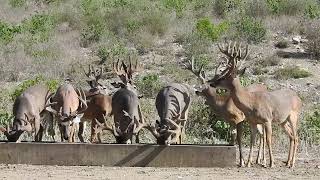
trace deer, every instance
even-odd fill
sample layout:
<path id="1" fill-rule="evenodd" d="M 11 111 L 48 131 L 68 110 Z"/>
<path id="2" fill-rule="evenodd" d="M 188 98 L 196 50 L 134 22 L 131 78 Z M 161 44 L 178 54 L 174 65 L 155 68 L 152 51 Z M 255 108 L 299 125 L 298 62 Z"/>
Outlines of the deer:
<path id="1" fill-rule="evenodd" d="M 239 78 L 240 75 L 244 74 L 246 68 L 241 68 L 249 53 L 248 45 L 247 44 L 243 50 L 242 43 L 230 42 L 227 44 L 218 44 L 218 48 L 225 56 L 226 63 L 227 65 L 224 70 L 216 74 L 212 79 L 208 81 L 212 87 L 222 87 L 226 88 L 230 91 L 230 95 L 235 105 L 244 113 L 250 124 L 252 132 L 256 124 L 262 124 L 265 126 L 266 140 L 266 144 L 268 145 L 269 157 L 269 167 L 274 167 L 274 159 L 272 151 L 272 123 L 278 123 L 288 135 L 290 142 L 288 157 L 286 164 L 286 167 L 293 168 L 295 164 L 298 141 L 297 126 L 302 106 L 302 102 L 297 93 L 290 89 L 281 89 L 270 91 L 259 91 L 250 92 L 241 85 Z M 254 133 L 251 133 L 250 150 L 247 165 L 249 168 L 252 163 L 252 154 L 255 138 Z"/>
<path id="2" fill-rule="evenodd" d="M 13 115 L 14 117 L 13 122 L 13 126 L 11 130 L 10 129 L 9 124 L 6 129 L 2 127 L 0 129 L 7 137 L 8 141 L 15 142 L 20 142 L 20 137 L 23 132 L 32 132 L 34 128 L 35 137 L 35 141 L 38 142 L 42 140 L 43 132 L 45 128 L 42 119 L 41 121 L 41 116 L 45 111 L 47 104 L 47 100 L 52 94 L 48 88 L 44 85 L 39 85 L 31 86 L 21 93 L 22 94 L 15 99 L 13 107 Z M 53 118 L 49 118 L 45 121 L 53 121 Z"/>
<path id="3" fill-rule="evenodd" d="M 84 73 L 88 79 L 87 82 L 88 83 L 90 87 L 89 91 L 85 92 L 86 96 L 89 101 L 88 104 L 87 102 L 88 107 L 84 112 L 84 114 L 79 125 L 79 134 L 83 134 L 84 126 L 85 121 L 90 121 L 91 123 L 91 135 L 90 142 L 92 143 L 96 143 L 97 141 L 100 143 L 102 142 L 101 137 L 101 131 L 96 131 L 97 129 L 97 125 L 96 121 L 100 121 L 98 122 L 101 123 L 105 122 L 105 118 L 109 116 L 110 117 L 111 116 L 112 108 L 112 98 L 110 95 L 106 95 L 106 89 L 99 81 L 103 75 L 103 70 L 102 66 L 100 69 L 95 68 L 91 65 L 89 65 L 88 71 L 87 73 L 83 67 L 83 69 Z"/>
<path id="4" fill-rule="evenodd" d="M 45 108 L 46 110 L 52 113 L 57 117 L 58 121 L 59 128 L 61 136 L 61 141 L 67 140 L 69 142 L 75 142 L 75 132 L 79 127 L 80 118 L 82 117 L 84 112 L 87 108 L 86 97 L 82 89 L 76 89 L 69 83 L 64 83 L 63 85 L 59 86 L 56 92 L 47 100 L 47 104 L 51 104 Z M 78 133 L 78 136 L 81 142 L 85 142 L 82 136 L 83 135 Z"/>
<path id="5" fill-rule="evenodd" d="M 129 59 L 129 65 L 125 64 L 124 61 L 117 60 L 117 62 L 113 62 L 113 70 L 118 76 L 121 80 L 121 82 L 113 82 L 112 85 L 116 88 L 121 88 L 116 91 L 112 97 L 112 114 L 114 118 L 114 126 L 109 126 L 106 122 L 102 123 L 96 120 L 97 125 L 96 130 L 97 131 L 107 130 L 112 132 L 116 139 L 116 142 L 119 143 L 131 144 L 133 136 L 137 137 L 136 138 L 136 143 L 140 143 L 139 142 L 138 132 L 147 124 L 143 118 L 142 113 L 140 107 L 139 100 L 142 96 L 138 94 L 136 87 L 133 83 L 133 74 L 141 68 L 136 60 L 135 66 L 132 64 L 130 56 Z"/>
<path id="6" fill-rule="evenodd" d="M 158 114 L 160 118 L 160 121 L 157 120 L 155 126 L 147 125 L 143 126 L 152 132 L 157 140 L 157 144 L 165 145 L 176 144 L 182 144 L 182 142 L 185 126 L 187 120 L 189 108 L 190 107 L 191 99 L 189 91 L 187 86 L 183 84 L 174 83 L 170 83 L 170 84 L 162 88 L 157 95 L 155 104 Z"/>
<path id="7" fill-rule="evenodd" d="M 196 70 L 194 63 L 194 58 L 192 58 L 191 61 L 188 61 L 188 64 L 184 64 L 187 70 L 191 71 L 201 82 L 201 87 L 195 89 L 195 94 L 202 97 L 206 100 L 205 104 L 212 108 L 215 113 L 228 123 L 230 124 L 232 133 L 231 140 L 231 144 L 233 145 L 236 139 L 239 146 L 239 153 L 240 161 L 239 166 L 242 167 L 244 166 L 244 162 L 242 150 L 242 143 L 241 143 L 243 127 L 243 123 L 245 119 L 245 115 L 240 109 L 236 107 L 231 97 L 227 95 L 219 95 L 216 88 L 210 86 L 210 85 L 207 81 L 205 72 L 203 68 L 203 64 L 201 65 L 199 70 Z M 264 146 L 264 142 L 263 125 L 259 124 L 254 127 L 255 132 L 259 132 L 260 136 L 260 141 L 258 154 L 256 162 L 258 164 L 264 164 L 265 158 L 264 151 L 265 153 Z M 267 91 L 267 86 L 260 84 L 253 84 L 245 88 L 248 92 L 262 91 Z M 234 128 L 237 131 L 234 134 Z M 216 68 L 216 73 L 218 70 Z"/>

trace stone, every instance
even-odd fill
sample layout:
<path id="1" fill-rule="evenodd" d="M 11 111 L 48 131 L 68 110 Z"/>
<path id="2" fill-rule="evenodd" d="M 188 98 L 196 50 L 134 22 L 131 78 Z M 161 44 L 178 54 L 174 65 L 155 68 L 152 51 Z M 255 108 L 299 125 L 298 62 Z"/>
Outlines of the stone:
<path id="1" fill-rule="evenodd" d="M 299 44 L 300 43 L 302 38 L 300 37 L 302 36 L 294 36 L 292 39 L 293 44 Z"/>

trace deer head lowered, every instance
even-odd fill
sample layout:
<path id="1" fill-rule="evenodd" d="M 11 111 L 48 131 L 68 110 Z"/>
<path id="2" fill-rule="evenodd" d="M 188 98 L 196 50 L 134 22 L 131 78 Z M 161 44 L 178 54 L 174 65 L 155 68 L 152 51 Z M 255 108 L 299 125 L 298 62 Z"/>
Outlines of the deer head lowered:
<path id="1" fill-rule="evenodd" d="M 155 136 L 157 140 L 157 144 L 167 145 L 172 144 L 181 144 L 183 137 L 189 109 L 191 101 L 190 93 L 186 85 L 175 83 L 170 83 L 170 84 L 162 88 L 157 95 L 155 104 L 157 109 L 158 114 L 160 118 L 160 121 L 156 121 L 156 123 L 154 126 L 150 125 L 147 125 L 144 127 L 151 131 L 151 133 Z"/>
<path id="2" fill-rule="evenodd" d="M 226 60 L 227 64 L 226 68 L 220 73 L 215 75 L 213 79 L 209 81 L 210 85 L 214 87 L 220 86 L 229 89 L 231 98 L 235 104 L 246 116 L 252 126 L 258 124 L 263 124 L 265 127 L 267 143 L 268 144 L 270 160 L 270 167 L 274 167 L 274 161 L 272 151 L 272 144 L 271 140 L 272 134 L 272 122 L 276 122 L 279 123 L 289 137 L 290 141 L 289 155 L 287 162 L 287 167 L 294 167 L 298 140 L 297 130 L 298 118 L 302 105 L 301 100 L 294 91 L 287 89 L 282 89 L 273 91 L 251 92 L 242 87 L 238 75 L 244 73 L 244 69 L 240 70 L 240 68 L 247 56 L 249 51 L 248 49 L 248 45 L 245 46 L 245 50 L 243 51 L 241 44 L 231 43 L 231 42 L 224 46 L 220 45 L 218 46 L 221 52 L 227 56 Z M 255 136 L 251 136 L 251 140 L 249 157 L 247 166 L 250 166 L 252 159 L 252 152 Z"/>
<path id="3" fill-rule="evenodd" d="M 129 58 L 129 65 L 125 64 L 125 62 L 119 60 L 113 63 L 113 70 L 118 76 L 121 80 L 121 82 L 113 83 L 111 84 L 117 88 L 121 88 L 115 92 L 112 98 L 112 113 L 114 117 L 114 125 L 112 128 L 105 123 L 96 123 L 100 125 L 99 129 L 108 130 L 112 132 L 116 139 L 117 143 L 131 143 L 133 135 L 136 135 L 136 141 L 139 141 L 138 136 L 139 131 L 144 127 L 145 123 L 144 119 L 143 119 L 139 103 L 139 98 L 142 96 L 139 96 L 136 87 L 133 83 L 132 77 L 134 73 L 141 68 L 136 61 L 135 65 L 132 64 L 131 58 Z"/>
<path id="4" fill-rule="evenodd" d="M 66 140 L 70 142 L 74 142 L 74 132 L 78 125 L 78 118 L 82 117 L 84 112 L 87 108 L 86 96 L 83 90 L 75 89 L 71 84 L 67 83 L 60 86 L 57 90 L 55 94 L 54 93 L 50 99 L 49 97 L 47 104 L 51 104 L 45 109 L 55 115 L 56 115 L 58 119 L 58 123 L 61 134 L 61 141 Z"/>
<path id="5" fill-rule="evenodd" d="M 13 113 L 14 117 L 12 130 L 11 131 L 8 124 L 6 129 L 2 127 L 0 129 L 6 135 L 8 140 L 11 141 L 18 142 L 21 134 L 25 131 L 30 133 L 34 128 L 35 136 L 35 141 L 41 141 L 43 133 L 44 128 L 41 122 L 40 118 L 40 114 L 45 110 L 46 106 L 46 101 L 49 97 L 51 93 L 47 87 L 43 85 L 36 85 L 26 89 L 21 95 L 16 98 L 13 107 Z M 54 119 L 50 119 L 51 122 Z"/>
<path id="6" fill-rule="evenodd" d="M 236 138 L 239 146 L 240 162 L 239 166 L 244 166 L 244 163 L 242 151 L 242 145 L 241 141 L 242 137 L 242 126 L 245 119 L 244 113 L 238 108 L 237 108 L 229 95 L 219 95 L 216 88 L 210 86 L 210 85 L 207 81 L 204 69 L 202 64 L 199 69 L 200 70 L 196 70 L 193 57 L 189 63 L 185 65 L 187 69 L 197 76 L 201 83 L 201 88 L 195 90 L 195 92 L 198 96 L 202 96 L 206 100 L 206 104 L 210 106 L 214 111 L 217 115 L 230 124 L 232 134 L 231 138 L 231 144 L 233 144 Z M 263 134 L 260 127 L 254 126 L 254 130 L 260 132 L 260 146 L 257 158 L 257 163 L 261 163 L 262 160 L 261 157 L 264 145 Z M 254 84 L 247 87 L 248 91 L 266 91 L 267 87 L 263 85 L 259 84 Z M 219 69 L 218 68 L 214 71 L 217 73 Z M 236 133 L 233 132 L 236 127 Z M 264 157 L 263 155 L 263 160 L 265 160 Z"/>

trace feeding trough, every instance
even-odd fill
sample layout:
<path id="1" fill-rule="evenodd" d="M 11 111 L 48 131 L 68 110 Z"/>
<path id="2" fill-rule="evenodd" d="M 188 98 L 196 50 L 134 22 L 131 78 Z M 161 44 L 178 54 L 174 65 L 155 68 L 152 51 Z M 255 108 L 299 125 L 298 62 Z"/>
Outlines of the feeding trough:
<path id="1" fill-rule="evenodd" d="M 236 150 L 235 146 L 221 145 L 175 145 L 167 146 L 147 144 L 134 144 L 130 145 L 120 144 L 104 144 L 66 143 L 38 143 L 30 142 L 14 143 L 0 142 L 0 163 L 5 164 L 22 164 L 45 165 L 81 166 L 83 165 L 90 166 L 98 166 L 102 165 L 107 166 L 149 167 L 228 167 L 236 165 Z"/>

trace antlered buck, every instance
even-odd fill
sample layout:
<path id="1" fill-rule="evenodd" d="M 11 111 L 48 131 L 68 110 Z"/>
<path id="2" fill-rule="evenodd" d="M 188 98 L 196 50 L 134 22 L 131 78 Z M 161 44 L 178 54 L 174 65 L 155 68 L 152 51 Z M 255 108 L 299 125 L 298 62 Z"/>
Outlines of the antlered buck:
<path id="1" fill-rule="evenodd" d="M 52 104 L 45 109 L 58 117 L 58 123 L 61 135 L 61 141 L 66 140 L 70 142 L 75 142 L 75 137 L 74 132 L 75 134 L 76 129 L 79 129 L 79 119 L 83 116 L 83 112 L 87 109 L 87 104 L 85 95 L 83 91 L 78 89 L 77 88 L 77 92 L 72 85 L 68 83 L 65 83 L 58 88 L 56 92 L 52 97 L 48 99 L 48 104 Z M 79 134 L 78 134 L 81 142 L 84 142 L 83 137 Z"/>
<path id="2" fill-rule="evenodd" d="M 203 66 L 202 64 L 199 70 L 195 70 L 194 59 L 188 62 L 190 63 L 185 65 L 187 69 L 191 71 L 192 73 L 196 75 L 201 82 L 201 87 L 196 90 L 196 94 L 205 98 L 206 104 L 210 106 L 214 111 L 220 117 L 231 125 L 232 129 L 236 128 L 236 136 L 237 142 L 239 146 L 240 162 L 240 166 L 244 166 L 244 163 L 242 151 L 242 145 L 241 141 L 242 137 L 242 131 L 243 124 L 245 117 L 244 113 L 238 108 L 237 108 L 232 99 L 229 95 L 220 95 L 216 92 L 216 88 L 210 86 L 206 79 L 205 71 L 203 70 Z M 260 134 L 260 142 L 258 154 L 257 159 L 257 163 L 263 163 L 262 160 L 265 161 L 264 150 L 264 145 L 263 128 L 260 124 L 253 128 L 256 133 L 257 130 Z M 267 86 L 260 84 L 254 84 L 247 87 L 246 86 L 246 90 L 250 92 L 259 91 L 267 91 Z M 233 132 L 232 137 L 232 143 L 234 143 L 235 135 Z M 218 70 L 216 68 L 216 73 Z M 263 155 L 262 153 L 263 150 Z"/>
<path id="3" fill-rule="evenodd" d="M 262 124 L 265 126 L 266 140 L 268 146 L 270 159 L 270 167 L 274 167 L 274 160 L 272 150 L 272 123 L 275 122 L 279 123 L 289 137 L 290 143 L 289 153 L 287 163 L 287 167 L 294 167 L 298 142 L 297 128 L 299 116 L 301 110 L 302 104 L 301 100 L 294 91 L 287 89 L 283 89 L 272 91 L 262 92 L 264 91 L 250 92 L 241 85 L 238 75 L 244 72 L 245 69 L 240 70 L 241 64 L 238 62 L 245 60 L 248 54 L 248 44 L 243 52 L 241 44 L 233 43 L 229 42 L 226 46 L 218 45 L 220 51 L 226 55 L 227 65 L 225 69 L 219 73 L 217 73 L 213 79 L 209 81 L 210 85 L 214 87 L 220 86 L 229 89 L 231 97 L 235 105 L 243 112 L 250 123 L 252 131 L 256 126 L 258 124 Z M 252 153 L 255 139 L 255 135 L 252 133 L 251 137 L 250 152 L 247 166 L 250 166 L 252 161 Z"/>
<path id="4" fill-rule="evenodd" d="M 135 65 L 133 65 L 129 57 L 129 65 L 127 65 L 122 61 L 120 64 L 120 60 L 113 64 L 113 70 L 118 76 L 122 81 L 119 83 L 113 83 L 112 85 L 117 88 L 121 88 L 117 91 L 116 91 L 112 97 L 112 114 L 114 117 L 114 124 L 111 128 L 106 122 L 104 123 L 100 123 L 97 121 L 98 126 L 99 124 L 99 129 L 104 130 L 108 130 L 112 132 L 116 139 L 117 143 L 132 143 L 132 139 L 135 134 L 137 143 L 139 141 L 138 136 L 139 131 L 144 127 L 145 123 L 144 119 L 143 119 L 139 103 L 139 96 L 133 81 L 132 77 L 133 73 L 139 69 L 137 61 Z"/>
<path id="5" fill-rule="evenodd" d="M 150 130 L 152 134 L 156 137 L 158 144 L 173 144 L 177 143 L 181 145 L 184 132 L 185 125 L 187 120 L 191 99 L 189 91 L 186 85 L 176 83 L 172 83 L 161 89 L 156 98 L 156 107 L 158 114 L 160 118 L 160 122 L 156 121 L 156 126 L 144 126 Z"/>
<path id="6" fill-rule="evenodd" d="M 112 97 L 106 94 L 104 94 L 106 88 L 101 84 L 99 82 L 103 75 L 103 66 L 99 69 L 95 68 L 91 65 L 89 65 L 89 71 L 84 73 L 88 78 L 87 82 L 91 88 L 87 93 L 86 91 L 86 96 L 89 102 L 87 103 L 88 107 L 84 112 L 84 114 L 81 120 L 79 132 L 79 134 L 83 134 L 84 126 L 85 121 L 90 121 L 91 123 L 91 135 L 90 142 L 94 143 L 98 141 L 100 144 L 101 142 L 101 136 L 102 132 L 97 130 L 99 129 L 95 126 L 98 126 L 96 122 L 103 123 L 105 118 L 111 115 L 112 109 Z"/>
<path id="7" fill-rule="evenodd" d="M 32 132 L 34 126 L 35 137 L 35 141 L 41 141 L 43 133 L 44 127 L 41 121 L 40 115 L 44 112 L 46 105 L 47 100 L 51 94 L 49 90 L 46 86 L 42 85 L 35 85 L 27 89 L 19 96 L 16 99 L 13 106 L 13 116 L 14 114 L 13 126 L 11 130 L 9 128 L 9 125 L 7 129 L 0 128 L 1 131 L 3 131 L 9 141 L 18 142 L 20 137 L 23 132 Z M 49 121 L 53 121 L 52 117 Z"/>

